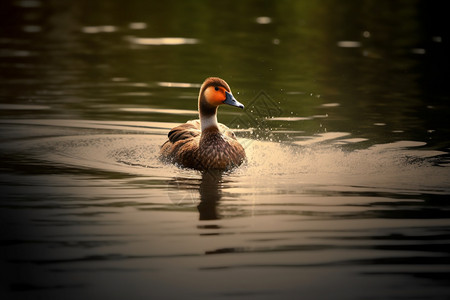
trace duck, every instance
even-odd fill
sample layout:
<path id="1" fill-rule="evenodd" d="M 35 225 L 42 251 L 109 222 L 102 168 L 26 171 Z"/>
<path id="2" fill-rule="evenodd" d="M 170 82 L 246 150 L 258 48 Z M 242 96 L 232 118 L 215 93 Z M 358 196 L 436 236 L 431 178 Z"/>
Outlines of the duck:
<path id="1" fill-rule="evenodd" d="M 193 169 L 201 171 L 210 170 L 216 170 L 227 171 L 236 168 L 246 161 L 246 154 L 242 145 L 240 144 L 232 130 L 217 121 L 217 112 L 219 106 L 225 104 L 243 109 L 244 105 L 235 99 L 227 82 L 221 78 L 215 77 L 208 77 L 203 83 L 200 88 L 198 99 L 198 105 L 199 119 L 188 121 L 171 129 L 168 134 L 168 140 L 164 142 L 160 149 L 160 156 L 163 161 L 175 164 L 180 167 Z"/>

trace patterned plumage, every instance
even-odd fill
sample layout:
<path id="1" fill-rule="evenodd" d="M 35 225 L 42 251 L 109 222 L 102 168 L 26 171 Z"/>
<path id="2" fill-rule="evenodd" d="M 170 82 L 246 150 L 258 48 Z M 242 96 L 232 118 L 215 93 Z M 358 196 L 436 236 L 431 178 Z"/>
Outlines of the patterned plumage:
<path id="1" fill-rule="evenodd" d="M 231 91 L 227 83 L 221 79 L 212 77 L 205 80 L 200 90 L 199 99 L 199 108 L 200 120 L 191 120 L 186 123 L 173 128 L 168 135 L 168 139 L 161 147 L 160 154 L 162 159 L 169 162 L 177 164 L 182 167 L 191 168 L 199 170 L 229 170 L 242 164 L 246 159 L 245 151 L 236 138 L 233 132 L 226 126 L 217 122 L 216 116 L 217 112 L 217 107 L 223 103 L 243 108 L 243 105 L 232 96 Z"/>

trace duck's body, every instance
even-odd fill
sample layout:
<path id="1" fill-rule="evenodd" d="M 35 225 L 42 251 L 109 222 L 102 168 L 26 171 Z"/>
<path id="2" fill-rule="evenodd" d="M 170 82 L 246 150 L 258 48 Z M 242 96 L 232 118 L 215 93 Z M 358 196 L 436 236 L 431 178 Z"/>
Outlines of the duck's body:
<path id="1" fill-rule="evenodd" d="M 225 81 L 219 78 L 212 77 L 205 80 L 200 90 L 199 99 L 199 111 L 200 119 L 189 121 L 172 129 L 168 135 L 169 139 L 162 146 L 160 152 L 162 159 L 179 165 L 183 167 L 201 170 L 228 170 L 238 166 L 244 162 L 246 158 L 245 151 L 236 138 L 233 132 L 226 126 L 217 122 L 217 109 L 220 104 L 227 104 L 243 108 L 243 105 L 234 98 L 228 85 Z"/>

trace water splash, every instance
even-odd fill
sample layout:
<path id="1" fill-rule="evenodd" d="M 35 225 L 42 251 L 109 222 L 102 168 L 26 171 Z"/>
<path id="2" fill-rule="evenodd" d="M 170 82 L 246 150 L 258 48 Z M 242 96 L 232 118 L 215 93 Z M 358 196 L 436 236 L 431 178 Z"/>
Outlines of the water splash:
<path id="1" fill-rule="evenodd" d="M 332 144 L 325 144 L 310 142 L 306 145 L 286 144 L 254 141 L 246 149 L 249 160 L 247 166 L 238 171 L 241 182 L 251 182 L 250 185 L 261 186 L 283 186 L 290 187 L 298 185 L 333 186 L 340 186 L 341 188 L 356 187 L 375 190 L 390 189 L 418 192 L 448 193 L 450 189 L 450 169 L 439 165 L 440 156 L 447 153 L 439 151 L 417 149 L 426 144 L 422 142 L 408 141 L 400 141 L 392 143 L 375 145 L 366 149 L 358 150 L 345 150 L 339 145 L 341 141 L 337 140 Z M 315 142 L 323 141 L 320 136 Z"/>

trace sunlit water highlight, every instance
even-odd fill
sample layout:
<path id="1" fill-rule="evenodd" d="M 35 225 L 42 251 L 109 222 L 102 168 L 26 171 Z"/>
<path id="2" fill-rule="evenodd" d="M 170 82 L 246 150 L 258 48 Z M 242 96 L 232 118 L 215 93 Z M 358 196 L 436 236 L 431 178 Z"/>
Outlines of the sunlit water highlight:
<path id="1" fill-rule="evenodd" d="M 364 149 L 349 150 L 346 146 L 367 140 L 359 138 L 351 139 L 349 133 L 331 132 L 308 137 L 304 137 L 304 141 L 284 142 L 272 142 L 247 139 L 240 139 L 246 149 L 248 160 L 243 166 L 225 176 L 248 193 L 249 189 L 256 191 L 262 187 L 275 189 L 285 187 L 297 189 L 305 186 L 314 186 L 319 189 L 331 187 L 336 190 L 361 189 L 378 191 L 385 190 L 420 192 L 450 193 L 450 169 L 446 167 L 448 163 L 439 159 L 445 152 L 419 149 L 427 143 L 415 141 L 400 141 L 392 143 L 374 145 Z M 22 149 L 43 160 L 74 167 L 83 167 L 106 171 L 160 177 L 163 173 L 170 179 L 172 172 L 194 176 L 201 176 L 197 171 L 183 170 L 163 164 L 158 158 L 159 148 L 166 138 L 166 132 L 176 124 L 172 123 L 140 122 L 111 122 L 64 120 L 26 120 L 10 122 L 24 125 L 24 131 L 39 134 L 40 126 L 64 133 L 64 128 L 68 128 L 67 133 L 71 133 L 71 128 L 117 131 L 127 131 L 127 134 L 114 133 L 110 134 L 83 134 L 34 138 L 30 140 L 8 143 L 1 147 L 8 149 Z M 164 109 L 159 113 L 192 113 L 189 111 Z M 144 111 L 155 112 L 153 108 Z"/>

